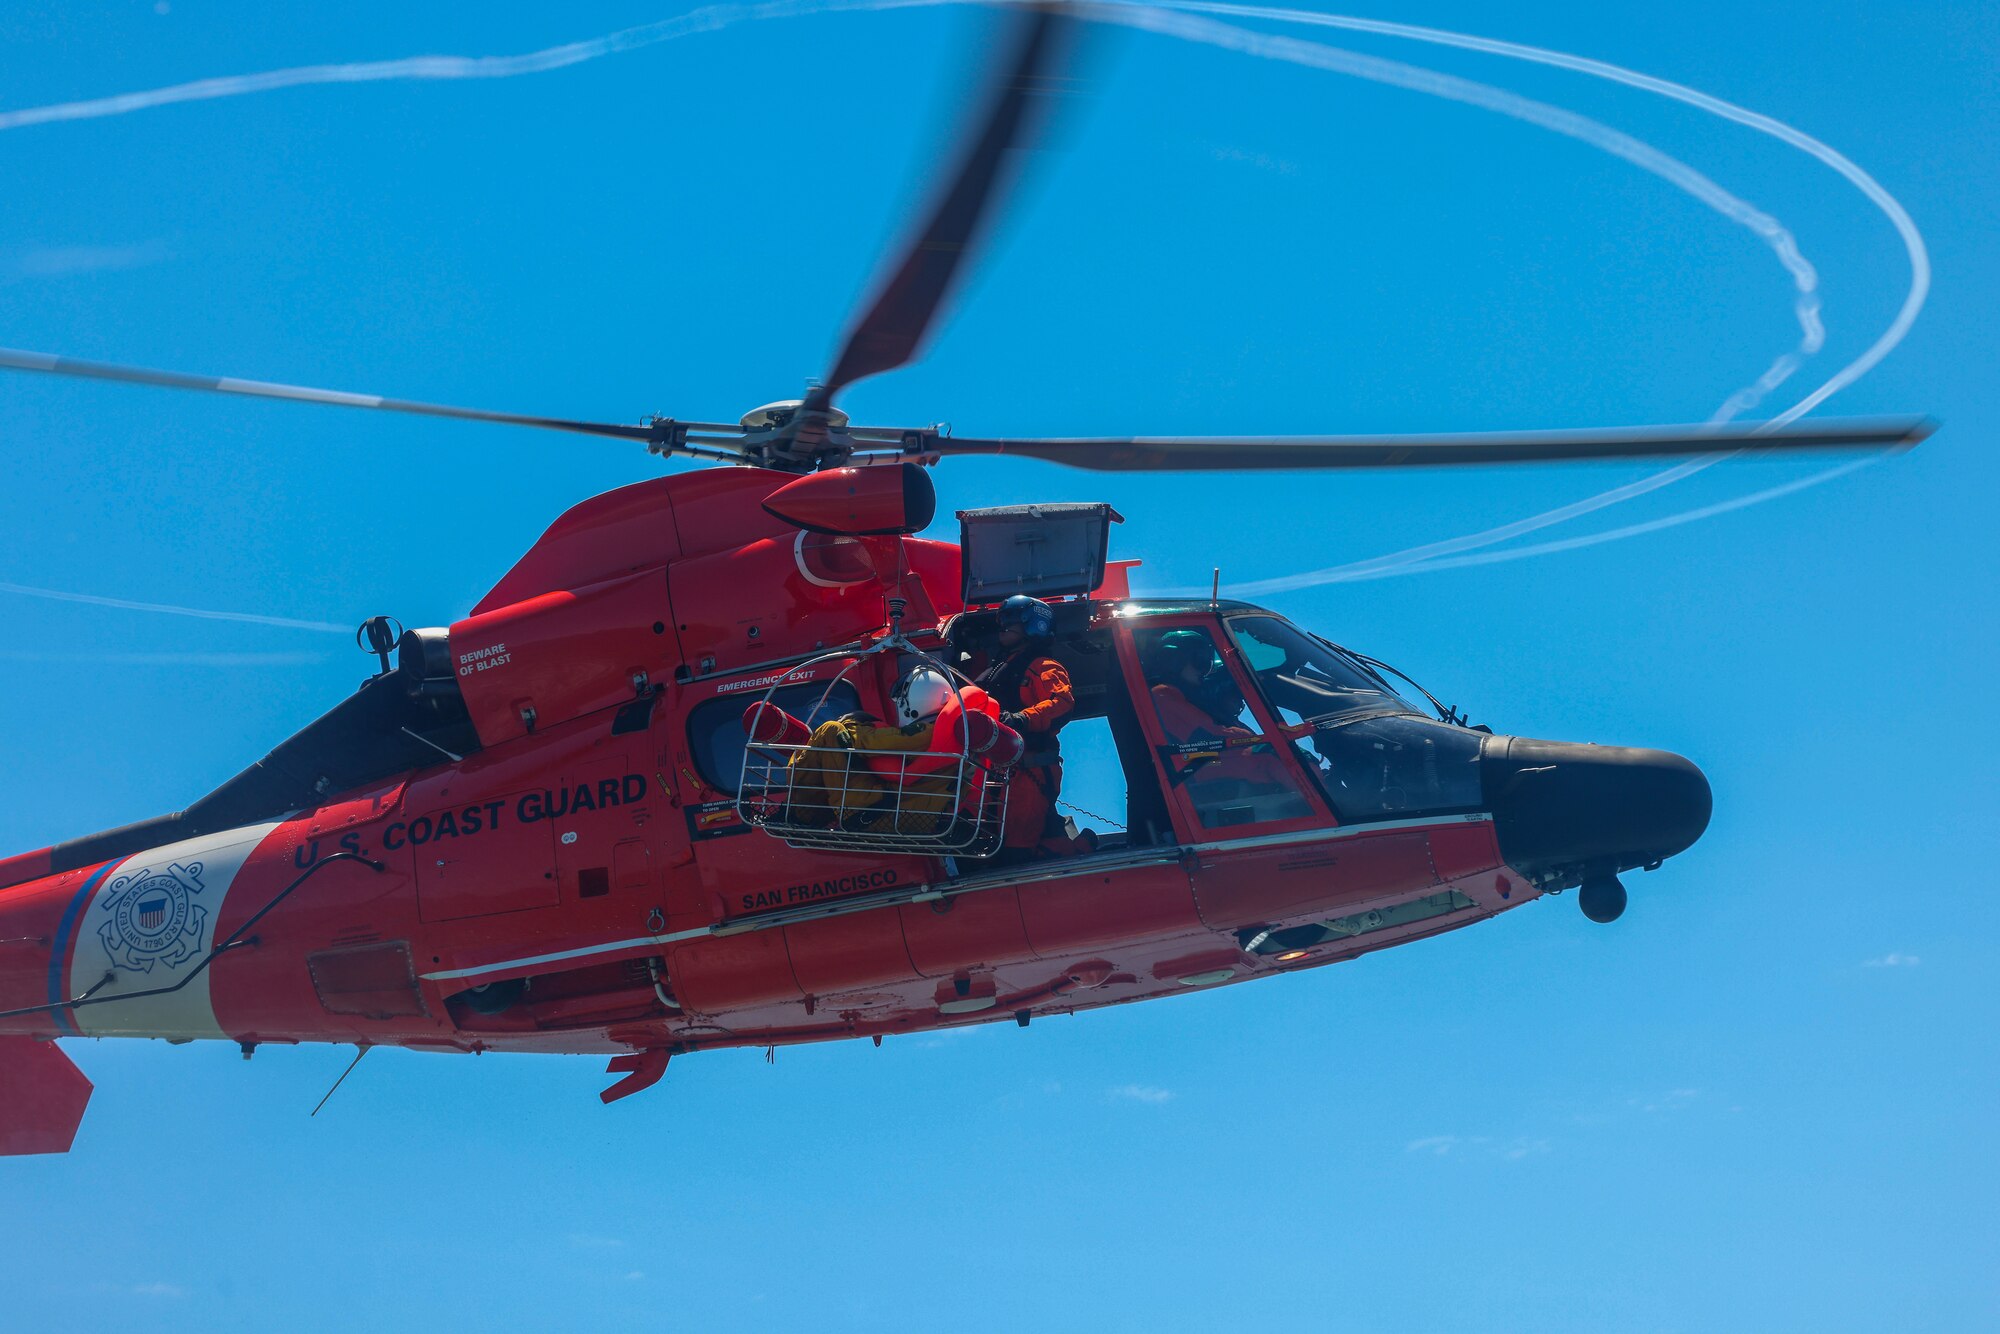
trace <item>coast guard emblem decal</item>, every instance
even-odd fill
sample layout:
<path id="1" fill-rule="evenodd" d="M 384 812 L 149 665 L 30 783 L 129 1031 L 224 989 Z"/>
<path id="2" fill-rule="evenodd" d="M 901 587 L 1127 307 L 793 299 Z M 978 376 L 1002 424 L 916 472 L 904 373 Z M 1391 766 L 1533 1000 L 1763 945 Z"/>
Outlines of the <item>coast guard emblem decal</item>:
<path id="1" fill-rule="evenodd" d="M 194 898 L 203 892 L 201 863 L 175 864 L 160 872 L 145 868 L 113 878 L 99 909 L 108 916 L 97 932 L 112 963 L 119 969 L 150 973 L 157 962 L 169 970 L 177 968 L 199 950 L 208 912 Z"/>

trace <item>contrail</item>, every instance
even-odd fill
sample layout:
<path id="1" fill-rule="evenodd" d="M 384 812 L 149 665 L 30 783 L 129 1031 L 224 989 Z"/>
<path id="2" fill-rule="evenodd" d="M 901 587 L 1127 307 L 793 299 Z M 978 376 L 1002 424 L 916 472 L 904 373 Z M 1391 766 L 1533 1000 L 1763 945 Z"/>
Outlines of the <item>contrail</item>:
<path id="1" fill-rule="evenodd" d="M 1346 27 L 1417 40 L 1476 46 L 1505 54 L 1595 69 L 1596 61 L 1425 29 L 1288 9 L 1170 1 L 1165 6 L 1089 3 L 1083 11 L 1103 19 L 1267 57 L 1272 56 L 1484 107 L 1582 140 L 1657 174 L 1760 236 L 1791 274 L 1798 293 L 1794 311 L 1802 329 L 1800 346 L 1726 401 L 1714 419 L 1723 421 L 1752 406 L 1823 345 L 1816 276 L 1788 229 L 1698 172 L 1643 142 L 1584 116 L 1465 79 L 1329 47 L 1253 34 L 1224 25 L 1163 12 L 1168 8 Z M 202 80 L 127 94 L 0 113 L 0 129 L 117 115 L 170 104 L 229 97 L 313 84 L 512 77 L 545 72 L 745 22 L 835 10 L 877 10 L 956 2 L 952 0 L 768 0 L 760 5 L 712 4 L 671 19 L 514 56 L 431 56 L 319 65 Z M 1730 105 L 1664 81 L 1648 80 L 1724 107 Z M 1605 66 L 1626 82 L 1649 78 Z"/>
<path id="2" fill-rule="evenodd" d="M 1583 141 L 1658 176 L 1759 236 L 1792 277 L 1797 293 L 1794 309 L 1802 332 L 1798 347 L 1781 355 L 1762 376 L 1732 393 L 1709 419 L 1716 422 L 1729 420 L 1779 385 L 1824 344 L 1816 274 L 1786 227 L 1695 169 L 1628 134 L 1578 114 L 1470 80 L 1313 43 L 1261 34 L 1148 6 L 1114 3 L 1088 5 L 1085 11 L 1111 21 L 1256 56 L 1284 60 L 1477 106 Z M 1500 542 L 1664 488 L 1730 456 L 1685 461 L 1645 479 L 1491 529 L 1345 565 L 1234 585 L 1234 591 L 1252 596 L 1362 577 L 1377 577 L 1435 558 Z M 1301 11 L 1258 9 L 1251 16 L 1312 22 L 1322 17 Z M 1230 7 L 1189 4 L 1174 8 L 1234 11 Z M 1769 423 L 1773 428 L 1804 413 L 1795 407 L 1790 416 Z"/>
<path id="3" fill-rule="evenodd" d="M 166 105 L 211 100 L 309 85 L 414 80 L 496 79 L 550 71 L 700 33 L 716 31 L 739 23 L 837 9 L 883 9 L 900 7 L 905 3 L 943 3 L 949 0 L 770 0 L 762 4 L 711 4 L 670 19 L 620 30 L 607 35 L 511 56 L 476 57 L 433 55 L 374 61 L 316 65 L 205 79 L 132 93 L 0 112 L 0 131 L 34 125 L 115 116 Z"/>
<path id="4" fill-rule="evenodd" d="M 1752 405 L 1824 344 L 1816 270 L 1801 254 L 1793 234 L 1777 220 L 1727 190 L 1698 170 L 1633 136 L 1575 112 L 1457 76 L 1316 43 L 1255 32 L 1155 6 L 1126 3 L 1088 3 L 1082 12 L 1103 20 L 1268 59 L 1278 59 L 1479 107 L 1584 142 L 1661 178 L 1759 237 L 1790 275 L 1797 293 L 1793 311 L 1802 331 L 1798 348 L 1779 357 L 1764 374 L 1731 395 L 1711 420 L 1721 421 Z M 1270 10 L 1261 17 L 1295 14 L 1304 22 L 1302 12 Z"/>
<path id="5" fill-rule="evenodd" d="M 186 666 L 229 667 L 305 665 L 329 661 L 326 655 L 306 652 L 104 652 L 45 652 L 29 650 L 0 650 L 0 661 L 46 664 L 71 663 L 116 666 Z"/>
<path id="6" fill-rule="evenodd" d="M 1279 58 L 1479 106 L 1591 143 L 1667 180 L 1760 236 L 1792 276 L 1801 343 L 1723 403 L 1712 420 L 1722 421 L 1746 410 L 1788 378 L 1824 342 L 1814 270 L 1783 226 L 1688 166 L 1631 136 L 1569 111 L 1475 82 L 1336 48 L 1258 34 L 1190 16 L 1214 14 L 1326 26 L 1472 50 L 1559 67 L 1666 96 L 1771 135 L 1816 157 L 1846 177 L 1883 210 L 1903 237 L 1912 265 L 1912 287 L 1896 320 L 1868 351 L 1769 424 L 1789 423 L 1881 361 L 1913 324 L 1930 284 L 1929 261 L 1920 235 L 1898 202 L 1859 167 L 1820 141 L 1785 124 L 1690 88 L 1585 57 L 1447 31 L 1309 11 L 1193 0 L 1163 0 L 1159 6 L 1096 2 L 1083 7 L 1095 17 L 1251 54 Z M 487 57 L 432 56 L 311 66 L 202 80 L 140 92 L 0 113 L 0 130 L 125 114 L 150 108 L 314 84 L 508 77 L 549 71 L 744 22 L 839 10 L 878 10 L 962 2 L 958 0 L 769 0 L 761 4 L 712 4 L 673 18 L 520 55 Z M 1500 527 L 1364 561 L 1249 586 L 1265 591 L 1348 578 L 1377 577 L 1402 568 L 1439 568 L 1445 555 L 1505 540 L 1661 488 L 1721 460 L 1685 462 L 1651 477 Z M 178 608 L 0 584 L 0 591 L 298 628 L 343 629 L 320 623 Z M 1508 559 L 1589 542 L 1575 541 L 1515 549 L 1490 559 Z M 1595 536 L 1597 542 L 1673 524 L 1657 521 Z M 1764 499 L 1801 488 L 1787 487 L 1756 494 Z M 1844 466 L 1820 476 L 1825 481 L 1852 470 Z M 1713 505 L 1690 515 L 1721 512 Z"/>
<path id="7" fill-rule="evenodd" d="M 1933 276 L 1926 244 L 1906 209 L 1872 175 L 1830 145 L 1784 122 L 1682 84 L 1598 60 L 1532 46 L 1411 25 L 1344 16 L 1198 0 L 1156 0 L 1164 8 L 1265 18 L 1346 29 L 1464 49 L 1561 68 L 1669 98 L 1762 133 L 1805 153 L 1841 175 L 1884 214 L 1904 244 L 1911 270 L 1911 284 L 1893 321 L 1865 352 L 1772 421 L 1773 426 L 1789 424 L 1879 364 L 1909 332 L 1926 300 Z"/>
<path id="8" fill-rule="evenodd" d="M 1824 471 L 1759 491 L 1659 518 L 1597 533 L 1539 543 L 1520 548 L 1428 561 L 1416 572 L 1402 566 L 1342 575 L 1341 582 L 1362 581 L 1411 573 L 1492 564 L 1520 558 L 1580 549 L 1654 532 L 1741 509 L 1802 491 L 1882 461 L 1889 455 L 1878 453 L 1854 459 Z"/>
<path id="9" fill-rule="evenodd" d="M 1775 138 L 1823 163 L 1853 185 L 1886 216 L 1905 246 L 1911 270 L 1911 284 L 1895 317 L 1873 344 L 1821 385 L 1770 421 L 1771 428 L 1792 422 L 1871 370 L 1899 344 L 1913 325 L 1928 294 L 1932 275 L 1927 248 L 1909 213 L 1876 179 L 1830 145 L 1781 121 L 1686 86 L 1609 63 L 1537 47 L 1406 24 L 1298 10 L 1200 0 L 1158 0 L 1164 7 L 1193 12 L 1275 20 L 1338 28 L 1458 48 L 1560 68 L 1669 98 Z M 1729 457 L 1721 456 L 1676 465 L 1649 478 L 1498 527 L 1341 566 L 1238 587 L 1249 594 L 1449 567 L 1433 558 L 1496 543 L 1675 483 Z M 1726 507 L 1708 506 L 1658 521 L 1612 530 L 1587 541 L 1578 539 L 1519 548 L 1468 564 L 1496 563 L 1649 532 L 1745 505 L 1730 503 Z M 1756 503 L 1845 475 L 1859 465 L 1843 464 L 1814 475 L 1802 484 L 1755 493 Z M 1732 395 L 1716 416 L 1724 420 L 1754 403 Z"/>
<path id="10" fill-rule="evenodd" d="M 1507 540 L 1629 500 L 1678 482 L 1731 455 L 1690 459 L 1658 473 L 1557 508 L 1492 528 L 1346 564 L 1263 579 L 1231 583 L 1232 594 L 1253 597 L 1340 582 L 1379 578 L 1451 567 L 1437 559 Z M 1177 590 L 1188 595 L 1200 594 L 1201 589 Z"/>
<path id="11" fill-rule="evenodd" d="M 405 80 L 494 79 L 549 71 L 741 22 L 837 8 L 894 8 L 902 0 L 869 0 L 857 5 L 844 0 L 774 0 L 758 5 L 721 4 L 703 7 L 672 19 L 520 55 L 491 57 L 423 56 L 389 60 L 317 65 L 206 79 L 137 92 L 0 112 L 0 132 L 31 126 L 112 117 L 174 104 L 220 99 L 302 86 Z M 324 622 L 145 602 L 0 582 L 0 592 L 51 600 L 204 619 L 346 635 L 351 628 Z"/>
<path id="12" fill-rule="evenodd" d="M 49 600 L 165 614 L 202 619 L 235 622 L 281 628 L 347 635 L 354 633 L 352 628 L 325 622 L 248 613 L 221 611 L 139 601 L 36 587 L 0 581 L 0 592 Z"/>

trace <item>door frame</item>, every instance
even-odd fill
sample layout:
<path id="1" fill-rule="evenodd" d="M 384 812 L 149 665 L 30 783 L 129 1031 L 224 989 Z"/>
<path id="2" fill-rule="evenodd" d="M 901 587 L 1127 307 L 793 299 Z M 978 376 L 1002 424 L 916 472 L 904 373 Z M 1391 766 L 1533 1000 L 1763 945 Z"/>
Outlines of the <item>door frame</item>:
<path id="1" fill-rule="evenodd" d="M 1129 697 L 1152 758 L 1155 779 L 1162 791 L 1178 842 L 1185 846 L 1217 842 L 1218 838 L 1259 837 L 1335 827 L 1338 822 L 1319 789 L 1295 758 L 1282 760 L 1297 790 L 1309 807 L 1309 814 L 1289 819 L 1259 821 L 1213 829 L 1202 824 L 1187 791 L 1185 777 L 1192 770 L 1175 764 L 1174 745 L 1167 740 L 1140 664 L 1135 635 L 1141 625 L 1148 632 L 1195 628 L 1207 634 L 1235 681 L 1260 732 L 1260 740 L 1281 751 L 1289 749 L 1293 739 L 1269 711 L 1218 612 L 1183 612 L 1122 620 L 1116 625 L 1114 638 Z"/>

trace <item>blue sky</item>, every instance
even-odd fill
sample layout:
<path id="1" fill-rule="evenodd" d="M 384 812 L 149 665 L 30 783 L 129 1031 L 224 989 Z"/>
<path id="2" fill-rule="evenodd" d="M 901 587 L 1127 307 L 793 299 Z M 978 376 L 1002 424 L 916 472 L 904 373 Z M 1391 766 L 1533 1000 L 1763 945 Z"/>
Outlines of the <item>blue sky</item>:
<path id="1" fill-rule="evenodd" d="M 1632 911 L 1599 929 L 1562 898 L 1442 939 L 1311 974 L 1014 1030 L 687 1059 L 649 1094 L 600 1109 L 597 1060 L 372 1054 L 316 1121 L 306 1115 L 351 1053 L 106 1042 L 73 1047 L 99 1089 L 72 1156 L 0 1164 L 0 1270 L 9 1322 L 29 1329 L 569 1325 L 626 1317 L 679 1328 L 1152 1327 L 1295 1321 L 1358 1329 L 1975 1329 L 2000 1323 L 1991 987 L 2000 920 L 1984 861 L 1996 784 L 1984 734 L 1996 644 L 1993 533 L 2000 15 L 1977 6 L 1697 4 L 1683 7 L 1415 4 L 1373 14 L 1580 52 L 1678 80 L 1795 123 L 1856 159 L 1908 206 L 1936 259 L 1936 288 L 1908 341 L 1829 412 L 1934 412 L 1946 429 L 1917 451 L 1759 508 L 1559 556 L 1273 594 L 1270 606 L 1405 669 L 1497 731 L 1678 749 L 1711 774 L 1718 814 L 1695 850 L 1633 883 Z M 816 374 L 938 144 L 990 17 L 955 8 L 762 21 L 519 79 L 303 88 L 0 133 L 0 343 L 78 355 L 572 416 L 728 418 Z M 966 434 L 1446 430 L 1698 420 L 1796 340 L 1789 279 L 1752 236 L 1623 161 L 1488 112 L 1154 35 L 1117 32 L 1096 46 L 1090 97 L 1015 207 L 924 364 L 850 393 L 857 421 L 950 422 Z M 0 379 L 0 583 L 350 625 L 375 611 L 437 625 L 462 613 L 562 507 L 655 468 L 618 443 L 10 377 Z M 1 595 L 1 853 L 179 808 L 344 695 L 368 665 L 338 636 Z M 1129 519 L 1113 540 L 1153 587 L 1274 578 L 1491 526 L 1648 474 L 1604 466 L 1338 478 L 1112 478 L 978 459 L 941 472 L 942 509 L 1040 499 L 1110 499 Z M 0 113 L 226 74 L 432 53 L 513 55 L 670 16 L 656 6 L 344 6 L 291 14 L 176 0 L 170 6 L 10 4 L 0 16 Z M 1900 243 L 1877 211 L 1824 167 L 1769 140 L 1632 91 L 1470 54 L 1301 28 L 1294 34 L 1503 85 L 1638 134 L 1784 221 L 1819 274 L 1829 341 L 1790 387 L 1802 394 L 1877 336 L 1909 284 Z M 1658 517 L 1809 474 L 1801 462 L 1732 464 L 1546 537 Z"/>

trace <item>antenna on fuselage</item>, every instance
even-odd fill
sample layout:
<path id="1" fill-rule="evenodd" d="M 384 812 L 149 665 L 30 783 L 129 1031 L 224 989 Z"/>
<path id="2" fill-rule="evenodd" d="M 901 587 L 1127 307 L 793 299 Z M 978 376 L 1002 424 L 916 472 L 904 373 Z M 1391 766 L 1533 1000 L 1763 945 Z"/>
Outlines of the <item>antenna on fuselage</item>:
<path id="1" fill-rule="evenodd" d="M 372 1048 L 372 1044 L 364 1042 L 358 1045 L 357 1054 L 336 1080 L 309 1115 L 309 1119 L 315 1118 L 352 1071 Z"/>
<path id="2" fill-rule="evenodd" d="M 392 617 L 374 616 L 363 621 L 356 631 L 357 646 L 377 656 L 380 663 L 380 675 L 387 675 L 391 669 L 390 655 L 396 648 L 404 632 L 403 626 Z"/>

